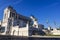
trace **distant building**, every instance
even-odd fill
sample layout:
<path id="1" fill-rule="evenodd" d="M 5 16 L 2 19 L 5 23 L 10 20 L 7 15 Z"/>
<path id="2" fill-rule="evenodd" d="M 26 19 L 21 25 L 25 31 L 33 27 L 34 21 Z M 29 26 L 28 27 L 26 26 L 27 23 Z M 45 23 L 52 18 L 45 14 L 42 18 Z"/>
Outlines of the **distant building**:
<path id="1" fill-rule="evenodd" d="M 52 35 L 60 35 L 60 30 L 58 30 L 55 28 L 51 31 Z"/>

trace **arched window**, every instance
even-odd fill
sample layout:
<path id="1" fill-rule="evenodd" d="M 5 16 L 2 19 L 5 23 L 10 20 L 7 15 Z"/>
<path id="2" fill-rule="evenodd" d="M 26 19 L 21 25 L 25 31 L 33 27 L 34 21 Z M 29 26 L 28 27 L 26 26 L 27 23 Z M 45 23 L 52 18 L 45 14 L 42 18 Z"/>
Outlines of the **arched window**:
<path id="1" fill-rule="evenodd" d="M 5 27 L 1 27 L 0 30 L 1 33 L 5 32 Z"/>
<path id="2" fill-rule="evenodd" d="M 15 29 L 13 32 L 13 36 L 15 33 Z"/>
<path id="3" fill-rule="evenodd" d="M 4 15 L 4 20 L 6 17 L 6 12 Z"/>

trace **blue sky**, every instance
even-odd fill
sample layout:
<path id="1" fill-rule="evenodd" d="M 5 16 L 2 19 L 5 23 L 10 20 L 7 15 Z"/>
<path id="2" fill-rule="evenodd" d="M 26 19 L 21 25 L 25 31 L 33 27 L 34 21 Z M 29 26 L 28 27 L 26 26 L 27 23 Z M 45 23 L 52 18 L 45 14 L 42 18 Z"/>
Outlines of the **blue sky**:
<path id="1" fill-rule="evenodd" d="M 57 27 L 57 29 L 60 25 L 60 0 L 0 0 L 0 19 L 4 18 L 3 17 L 3 12 L 6 7 L 10 5 L 19 13 L 26 16 L 30 16 L 31 14 L 35 16 L 38 20 L 38 23 L 43 24 L 46 26 L 44 27 L 48 27 L 46 23 L 46 20 L 49 20 L 49 24 L 52 28 L 55 27 L 53 28 Z M 54 25 L 54 20 L 56 22 L 57 26 Z"/>

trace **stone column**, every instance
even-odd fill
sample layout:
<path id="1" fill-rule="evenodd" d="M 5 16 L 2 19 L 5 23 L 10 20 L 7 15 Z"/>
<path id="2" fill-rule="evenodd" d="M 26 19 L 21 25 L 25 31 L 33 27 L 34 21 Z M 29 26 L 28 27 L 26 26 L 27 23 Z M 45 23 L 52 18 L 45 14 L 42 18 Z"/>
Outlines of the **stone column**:
<path id="1" fill-rule="evenodd" d="M 29 21 L 27 21 L 26 27 L 29 28 Z"/>

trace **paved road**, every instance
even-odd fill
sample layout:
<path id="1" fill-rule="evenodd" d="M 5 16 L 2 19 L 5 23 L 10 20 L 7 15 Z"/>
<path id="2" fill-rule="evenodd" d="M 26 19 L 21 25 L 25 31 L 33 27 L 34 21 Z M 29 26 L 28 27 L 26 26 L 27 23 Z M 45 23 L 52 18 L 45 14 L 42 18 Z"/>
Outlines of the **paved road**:
<path id="1" fill-rule="evenodd" d="M 44 38 L 60 38 L 60 36 L 40 36 L 36 35 L 34 36 L 30 36 L 28 37 L 33 37 Z"/>
<path id="2" fill-rule="evenodd" d="M 15 36 L 5 35 L 0 35 L 0 40 L 60 40 L 60 36 L 37 36 L 39 35 L 33 36 L 28 36 L 26 37 L 22 36 L 24 37 L 19 36 Z"/>

